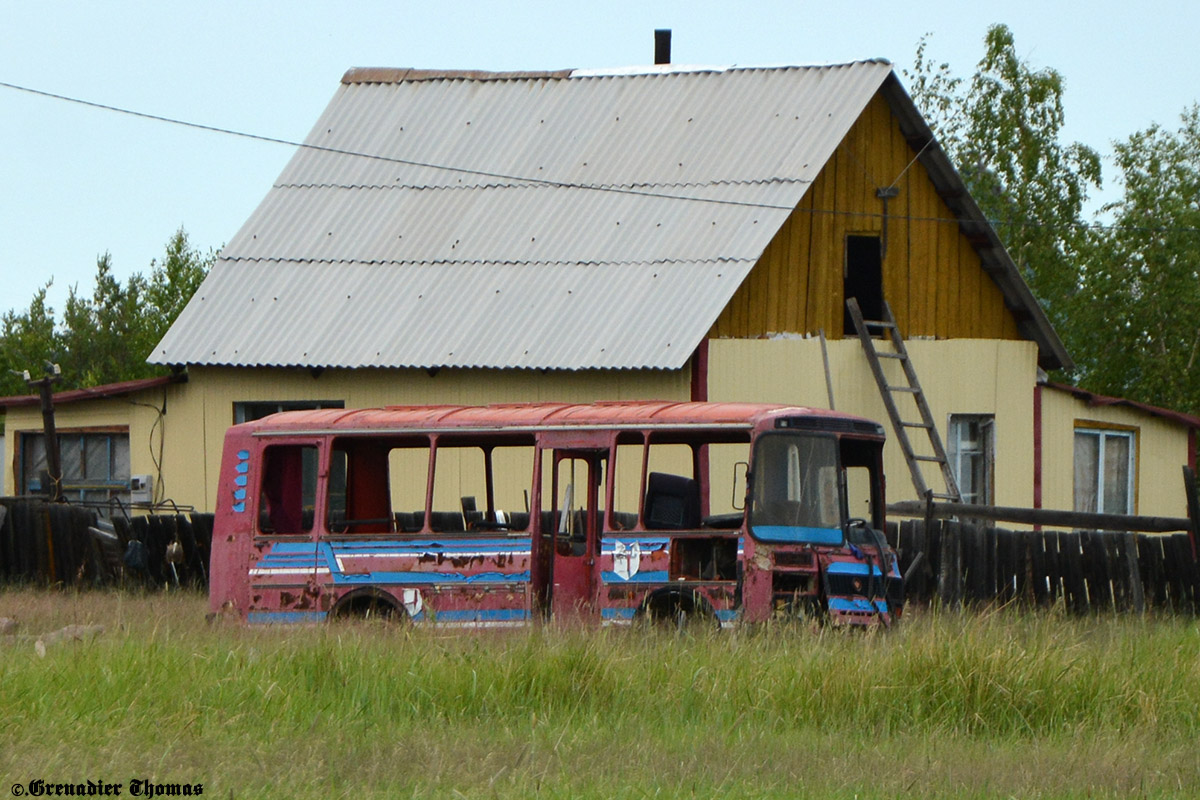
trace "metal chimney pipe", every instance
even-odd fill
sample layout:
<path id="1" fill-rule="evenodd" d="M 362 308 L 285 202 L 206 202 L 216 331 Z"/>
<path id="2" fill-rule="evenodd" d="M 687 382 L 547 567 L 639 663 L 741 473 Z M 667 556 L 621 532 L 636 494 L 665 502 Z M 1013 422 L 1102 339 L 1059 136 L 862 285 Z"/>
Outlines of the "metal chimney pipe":
<path id="1" fill-rule="evenodd" d="M 655 65 L 671 64 L 671 29 L 655 29 Z"/>

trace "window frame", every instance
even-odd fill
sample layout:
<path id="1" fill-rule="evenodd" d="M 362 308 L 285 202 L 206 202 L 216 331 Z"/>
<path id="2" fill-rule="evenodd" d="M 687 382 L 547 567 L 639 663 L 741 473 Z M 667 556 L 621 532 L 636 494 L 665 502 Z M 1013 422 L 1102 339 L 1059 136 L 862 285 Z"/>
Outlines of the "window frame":
<path id="1" fill-rule="evenodd" d="M 980 505 L 993 505 L 995 501 L 995 464 L 996 426 L 995 413 L 953 413 L 948 416 L 947 427 L 947 455 L 960 494 L 964 503 Z M 972 493 L 977 498 L 983 495 L 982 499 L 968 500 L 963 492 L 963 460 L 964 452 L 961 447 L 963 426 L 973 422 L 980 423 L 982 445 L 978 450 L 965 452 L 968 457 L 977 455 L 982 458 L 984 491 Z M 986 433 L 982 430 L 986 425 Z"/>
<path id="2" fill-rule="evenodd" d="M 321 526 L 317 522 L 325 512 L 325 501 L 322 495 L 322 486 L 328 466 L 323 462 L 325 447 L 321 440 L 309 438 L 300 438 L 295 440 L 268 442 L 261 450 L 259 456 L 259 469 L 254 476 L 254 535 L 256 540 L 283 541 L 310 541 Z M 282 454 L 285 450 L 301 451 L 298 459 L 300 480 L 299 501 L 300 530 L 282 532 L 271 528 L 264 528 L 262 524 L 267 494 L 267 482 L 272 474 L 272 451 L 278 451 Z M 305 528 L 305 498 L 311 490 L 312 514 Z"/>
<path id="3" fill-rule="evenodd" d="M 132 444 L 129 427 L 120 425 L 59 428 L 56 432 L 61 452 L 64 440 L 77 437 L 85 440 L 91 437 L 108 437 L 109 476 L 105 479 L 69 478 L 66 462 L 61 464 L 63 471 L 63 494 L 73 502 L 97 508 L 106 508 L 115 497 L 127 506 L 130 501 L 130 482 L 133 474 L 132 453 Z M 41 429 L 16 430 L 16 471 L 14 476 L 19 494 L 33 494 L 27 472 L 29 465 L 28 441 L 42 439 L 44 448 L 45 433 Z M 123 477 L 114 477 L 112 471 L 112 441 L 113 437 L 125 437 L 128 474 Z M 87 500 L 86 493 L 100 491 L 108 492 L 109 501 Z M 86 446 L 80 452 L 86 453 Z"/>
<path id="4" fill-rule="evenodd" d="M 747 503 L 749 509 L 746 517 L 750 533 L 756 540 L 769 544 L 806 544 L 820 546 L 843 547 L 846 543 L 846 525 L 847 503 L 841 438 L 833 433 L 792 429 L 776 429 L 763 432 L 756 436 L 751 446 L 751 486 Z M 780 525 L 767 516 L 764 520 L 760 506 L 764 505 L 762 463 L 767 457 L 762 450 L 765 442 L 786 438 L 831 444 L 833 462 L 817 466 L 834 468 L 835 513 L 839 517 L 834 526 L 827 526 L 824 519 L 798 521 L 788 525 Z M 817 515 L 823 515 L 828 509 L 829 498 L 824 495 L 828 488 L 819 473 L 812 485 L 802 484 L 804 495 L 796 502 L 801 510 L 816 509 Z M 836 539 L 827 534 L 825 538 L 792 539 L 769 535 L 765 530 L 774 527 L 811 531 L 837 531 Z M 808 493 L 815 489 L 816 493 L 815 503 L 809 503 Z"/>
<path id="5" fill-rule="evenodd" d="M 1078 510 L 1079 489 L 1078 485 L 1077 442 L 1080 435 L 1098 436 L 1097 460 L 1095 467 L 1096 485 L 1092 487 L 1096 498 L 1096 513 L 1127 515 L 1136 515 L 1138 506 L 1138 466 L 1140 462 L 1140 430 L 1136 427 L 1089 420 L 1076 420 L 1073 431 L 1072 442 L 1073 486 L 1073 509 Z M 1126 494 L 1128 510 L 1114 511 L 1104 508 L 1104 472 L 1107 448 L 1105 442 L 1110 439 L 1124 439 L 1129 442 Z"/>
<path id="6" fill-rule="evenodd" d="M 530 434 L 522 432 L 499 435 L 454 432 L 400 432 L 383 436 L 343 433 L 330 436 L 327 441 L 323 481 L 318 491 L 325 504 L 319 534 L 324 539 L 366 540 L 372 538 L 427 538 L 432 535 L 452 537 L 528 537 L 533 531 L 533 513 L 521 505 L 492 506 L 506 500 L 519 501 L 513 491 L 519 491 L 532 501 L 534 494 L 534 477 L 537 473 L 537 439 Z M 370 525 L 387 524 L 388 531 L 355 530 L 353 524 L 332 517 L 339 493 L 347 488 L 334 479 L 340 469 L 335 462 L 338 452 L 350 453 L 346 447 L 357 440 L 381 445 L 387 467 L 382 480 L 389 518 L 385 524 L 376 519 L 362 520 Z M 424 467 L 410 473 L 405 486 L 407 499 L 414 500 L 419 482 L 419 526 L 416 530 L 398 525 L 398 513 L 411 514 L 413 503 L 396 503 L 397 476 L 391 455 L 400 449 L 420 454 Z M 457 482 L 454 471 L 465 464 L 481 484 L 476 495 L 466 495 L 483 501 L 476 509 L 483 517 L 482 521 L 471 520 L 463 506 L 462 483 L 452 506 L 439 502 L 439 494 Z M 514 475 L 528 470 L 528 485 L 515 481 L 513 487 L 496 487 L 494 458 L 507 458 L 516 451 L 522 451 L 517 460 L 528 456 L 528 464 L 521 463 Z M 522 527 L 510 527 L 511 523 L 488 518 L 488 514 L 499 511 L 526 519 Z M 436 514 L 458 514 L 463 525 L 451 524 Z M 488 472 L 492 475 L 489 502 Z"/>

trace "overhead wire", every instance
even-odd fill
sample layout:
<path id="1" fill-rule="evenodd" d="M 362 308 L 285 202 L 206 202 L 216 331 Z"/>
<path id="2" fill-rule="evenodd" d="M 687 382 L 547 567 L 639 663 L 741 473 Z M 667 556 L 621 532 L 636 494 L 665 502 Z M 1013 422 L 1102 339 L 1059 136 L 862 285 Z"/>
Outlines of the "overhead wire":
<path id="1" fill-rule="evenodd" d="M 977 223 L 976 219 L 809 208 L 752 201 L 681 194 L 610 184 L 594 184 L 520 175 L 345 149 L 243 131 L 135 110 L 47 91 L 0 80 L 0 87 L 41 97 L 95 109 L 217 134 L 332 154 L 535 185 L 642 196 L 650 198 L 804 213 L 942 223 Z M 1138 226 L 1081 222 L 1053 223 L 1027 219 L 1013 220 L 988 219 L 988 223 L 994 227 L 1009 226 L 1024 226 L 1044 228 L 1065 228 L 1102 231 L 1117 230 L 1148 233 L 1200 233 L 1200 228 L 1182 226 Z M 888 188 L 892 188 L 935 140 L 930 139 Z M 794 180 L 800 184 L 812 181 Z"/>

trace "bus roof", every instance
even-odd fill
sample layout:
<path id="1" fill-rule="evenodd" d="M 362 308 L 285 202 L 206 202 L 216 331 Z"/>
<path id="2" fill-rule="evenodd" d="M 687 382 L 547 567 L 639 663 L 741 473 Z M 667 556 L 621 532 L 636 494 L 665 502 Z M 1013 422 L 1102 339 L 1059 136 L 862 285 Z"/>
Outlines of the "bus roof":
<path id="1" fill-rule="evenodd" d="M 480 406 L 442 405 L 404 406 L 364 409 L 331 409 L 284 411 L 237 427 L 253 434 L 290 433 L 349 433 L 360 432 L 580 428 L 738 427 L 751 429 L 764 420 L 783 417 L 807 420 L 809 427 L 876 436 L 883 436 L 883 428 L 871 420 L 834 411 L 779 404 L 649 401 L 614 401 L 586 404 L 550 403 L 521 403 Z"/>

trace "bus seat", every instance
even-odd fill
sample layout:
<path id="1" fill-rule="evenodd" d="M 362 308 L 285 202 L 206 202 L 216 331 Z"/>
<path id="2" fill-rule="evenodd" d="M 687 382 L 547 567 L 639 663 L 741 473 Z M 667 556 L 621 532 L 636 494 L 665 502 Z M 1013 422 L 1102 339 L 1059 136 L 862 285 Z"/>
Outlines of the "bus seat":
<path id="1" fill-rule="evenodd" d="M 475 496 L 461 496 L 460 501 L 465 525 L 469 529 L 475 524 L 482 522 L 484 519 L 484 512 L 478 510 Z"/>
<path id="2" fill-rule="evenodd" d="M 395 523 L 395 527 L 398 532 L 418 532 L 422 529 L 424 516 L 423 512 L 394 512 Z"/>
<path id="3" fill-rule="evenodd" d="M 431 514 L 431 529 L 436 532 L 462 532 L 466 530 L 463 516 L 461 512 L 455 511 L 448 512 L 442 511 L 433 511 Z"/>
<path id="4" fill-rule="evenodd" d="M 700 491 L 698 482 L 690 478 L 671 474 L 653 472 L 648 475 L 648 483 L 644 509 L 645 525 L 646 529 L 691 529 L 700 527 Z"/>

